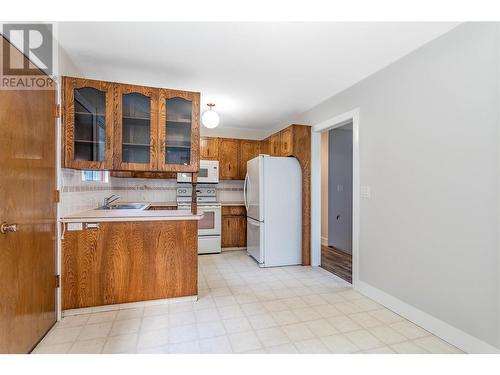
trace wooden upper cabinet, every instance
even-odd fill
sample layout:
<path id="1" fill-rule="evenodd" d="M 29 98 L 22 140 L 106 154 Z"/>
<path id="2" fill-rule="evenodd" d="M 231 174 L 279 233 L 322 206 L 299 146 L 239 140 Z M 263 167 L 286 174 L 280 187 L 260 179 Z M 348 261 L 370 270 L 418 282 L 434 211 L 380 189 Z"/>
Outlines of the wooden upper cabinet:
<path id="1" fill-rule="evenodd" d="M 274 133 L 270 138 L 269 150 L 269 154 L 272 156 L 279 156 L 280 154 L 281 149 L 280 138 L 280 133 Z"/>
<path id="2" fill-rule="evenodd" d="M 112 83 L 68 77 L 64 77 L 62 82 L 63 92 L 63 166 L 67 168 L 82 169 L 110 169 L 112 165 L 113 123 L 113 87 Z"/>
<path id="3" fill-rule="evenodd" d="M 270 137 L 269 137 L 265 139 L 261 141 L 260 142 L 260 153 L 265 154 L 270 154 Z"/>
<path id="4" fill-rule="evenodd" d="M 158 170 L 163 171 L 172 171 L 195 172 L 199 171 L 199 155 L 200 149 L 199 140 L 200 94 L 195 92 L 191 92 L 163 89 L 159 89 L 159 130 L 158 137 L 159 141 L 158 164 Z"/>
<path id="5" fill-rule="evenodd" d="M 115 114 L 114 169 L 118 170 L 141 171 L 155 171 L 157 166 L 158 140 L 158 89 L 140 86 L 120 84 L 114 84 L 115 104 Z"/>
<path id="6" fill-rule="evenodd" d="M 200 140 L 200 159 L 203 160 L 217 160 L 219 159 L 218 150 L 219 150 L 218 143 L 218 138 L 210 137 L 201 137 Z"/>
<path id="7" fill-rule="evenodd" d="M 239 179 L 239 149 L 240 141 L 236 139 L 219 138 L 219 179 Z"/>
<path id="8" fill-rule="evenodd" d="M 280 133 L 280 155 L 283 156 L 291 156 L 293 151 L 293 137 L 292 128 L 285 128 L 287 129 L 283 129 Z"/>
<path id="9" fill-rule="evenodd" d="M 239 174 L 241 179 L 245 178 L 247 170 L 247 162 L 257 156 L 261 153 L 261 141 L 245 140 L 241 140 L 240 145 L 240 161 Z"/>
<path id="10" fill-rule="evenodd" d="M 113 171 L 144 172 L 195 172 L 199 171 L 200 149 L 199 139 L 200 103 L 200 93 L 156 88 L 67 77 L 63 77 L 63 154 L 63 166 L 67 168 L 82 169 L 104 169 Z"/>

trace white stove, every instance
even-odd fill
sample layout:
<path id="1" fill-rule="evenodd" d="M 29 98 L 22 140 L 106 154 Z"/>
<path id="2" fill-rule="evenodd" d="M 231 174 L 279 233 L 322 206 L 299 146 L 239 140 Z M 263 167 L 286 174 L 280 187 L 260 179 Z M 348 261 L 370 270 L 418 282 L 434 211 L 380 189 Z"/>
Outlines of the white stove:
<path id="1" fill-rule="evenodd" d="M 198 254 L 221 253 L 221 204 L 217 202 L 216 189 L 215 185 L 197 185 L 197 214 L 203 214 L 203 218 L 198 221 Z M 177 191 L 177 204 L 179 210 L 191 210 L 192 192 L 192 184 L 178 184 Z"/>

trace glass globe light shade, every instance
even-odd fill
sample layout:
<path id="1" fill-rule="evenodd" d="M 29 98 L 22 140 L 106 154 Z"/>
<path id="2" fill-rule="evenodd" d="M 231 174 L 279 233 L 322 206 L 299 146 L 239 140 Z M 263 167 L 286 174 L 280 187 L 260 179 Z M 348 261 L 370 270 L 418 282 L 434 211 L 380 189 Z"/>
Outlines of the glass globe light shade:
<path id="1" fill-rule="evenodd" d="M 219 116 L 215 111 L 211 110 L 208 110 L 203 113 L 202 117 L 202 121 L 203 125 L 207 128 L 214 128 L 218 126 L 219 122 Z"/>

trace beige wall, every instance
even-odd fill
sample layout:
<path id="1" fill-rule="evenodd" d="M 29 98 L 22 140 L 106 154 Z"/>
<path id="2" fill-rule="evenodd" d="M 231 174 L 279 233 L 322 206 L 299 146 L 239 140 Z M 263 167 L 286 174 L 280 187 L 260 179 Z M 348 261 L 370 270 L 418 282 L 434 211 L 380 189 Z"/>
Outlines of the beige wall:
<path id="1" fill-rule="evenodd" d="M 328 136 L 329 132 L 325 130 L 325 132 L 321 134 L 321 152 L 322 150 L 321 159 L 321 242 L 324 246 L 328 244 L 328 158 L 329 154 L 328 149 Z"/>
<path id="2" fill-rule="evenodd" d="M 439 331 L 456 344 L 475 352 L 486 351 L 484 342 L 500 349 L 500 221 L 499 163 L 500 23 L 466 23 L 408 55 L 393 64 L 329 99 L 298 118 L 293 122 L 317 124 L 359 107 L 360 184 L 371 188 L 371 195 L 360 199 L 359 276 L 361 282 L 448 324 Z M 462 331 L 448 334 L 450 326 Z M 483 342 L 474 341 L 471 336 Z"/>

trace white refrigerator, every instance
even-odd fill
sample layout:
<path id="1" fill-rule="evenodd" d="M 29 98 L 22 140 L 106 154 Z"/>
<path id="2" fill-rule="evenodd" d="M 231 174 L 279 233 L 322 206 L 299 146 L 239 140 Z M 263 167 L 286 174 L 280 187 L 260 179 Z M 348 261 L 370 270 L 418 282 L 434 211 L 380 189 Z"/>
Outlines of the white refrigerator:
<path id="1" fill-rule="evenodd" d="M 244 184 L 244 198 L 247 211 L 247 252 L 263 267 L 294 265 L 301 264 L 302 258 L 301 254 L 302 242 L 302 172 L 298 160 L 292 157 L 274 157 L 266 155 L 261 155 L 247 162 L 247 173 Z"/>

